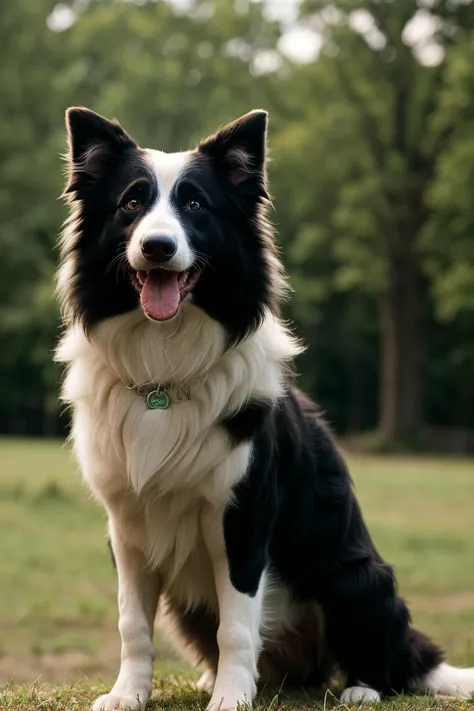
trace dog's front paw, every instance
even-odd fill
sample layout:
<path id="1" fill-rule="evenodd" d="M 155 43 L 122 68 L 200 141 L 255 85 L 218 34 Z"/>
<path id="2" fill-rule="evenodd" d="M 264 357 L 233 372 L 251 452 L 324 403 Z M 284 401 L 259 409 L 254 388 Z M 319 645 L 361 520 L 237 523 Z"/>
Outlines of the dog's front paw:
<path id="1" fill-rule="evenodd" d="M 135 711 L 144 710 L 146 703 L 146 699 L 140 700 L 140 695 L 138 692 L 136 696 L 115 693 L 113 692 L 98 697 L 92 706 L 92 711 Z"/>
<path id="2" fill-rule="evenodd" d="M 246 685 L 242 684 L 223 686 L 216 683 L 209 703 L 206 711 L 240 711 L 252 709 L 252 703 L 256 689 L 252 679 L 252 683 Z"/>
<path id="3" fill-rule="evenodd" d="M 381 694 L 377 691 L 368 687 L 362 686 L 353 686 L 345 689 L 342 693 L 340 698 L 341 702 L 347 704 L 347 703 L 351 704 L 360 702 L 375 703 L 381 700 Z"/>
<path id="4" fill-rule="evenodd" d="M 211 700 L 205 711 L 242 711 L 247 710 L 251 711 L 252 707 L 251 702 L 237 700 L 234 698 L 228 698 L 222 697 L 215 700 Z"/>

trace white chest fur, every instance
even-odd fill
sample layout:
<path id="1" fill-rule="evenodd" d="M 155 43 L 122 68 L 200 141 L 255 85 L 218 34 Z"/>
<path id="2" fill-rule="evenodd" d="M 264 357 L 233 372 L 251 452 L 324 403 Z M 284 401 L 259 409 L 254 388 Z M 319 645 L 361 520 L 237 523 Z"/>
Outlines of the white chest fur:
<path id="1" fill-rule="evenodd" d="M 269 313 L 257 332 L 236 347 L 225 351 L 222 327 L 191 304 L 186 304 L 177 318 L 168 324 L 152 324 L 138 311 L 111 319 L 101 324 L 89 341 L 79 326 L 69 328 L 58 349 L 57 359 L 69 365 L 63 389 L 63 399 L 74 406 L 73 443 L 84 477 L 95 495 L 113 515 L 127 527 L 127 536 L 135 537 L 135 544 L 145 552 L 153 565 L 169 568 L 169 575 L 175 577 L 199 545 L 199 520 L 204 507 L 223 508 L 231 495 L 232 486 L 246 473 L 252 445 L 246 444 L 233 449 L 227 431 L 220 425 L 222 418 L 240 410 L 251 399 L 274 401 L 283 394 L 285 363 L 298 352 L 299 346 L 279 321 Z M 127 388 L 127 383 L 141 384 L 147 382 L 184 384 L 191 394 L 191 399 L 172 403 L 168 410 L 149 410 L 144 397 Z"/>

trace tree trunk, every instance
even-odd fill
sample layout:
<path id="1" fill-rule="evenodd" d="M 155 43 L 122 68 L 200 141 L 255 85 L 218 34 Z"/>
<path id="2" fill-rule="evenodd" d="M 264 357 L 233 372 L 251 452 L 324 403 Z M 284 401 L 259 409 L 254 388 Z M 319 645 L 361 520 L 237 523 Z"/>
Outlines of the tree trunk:
<path id="1" fill-rule="evenodd" d="M 420 366 L 422 349 L 421 326 L 421 285 L 420 268 L 417 257 L 412 253 L 406 253 L 402 256 L 392 256 L 389 261 L 389 281 L 387 291 L 381 303 L 381 335 L 382 341 L 381 360 L 380 415 L 379 430 L 385 439 L 394 440 L 412 440 L 417 437 L 421 424 L 421 377 Z"/>

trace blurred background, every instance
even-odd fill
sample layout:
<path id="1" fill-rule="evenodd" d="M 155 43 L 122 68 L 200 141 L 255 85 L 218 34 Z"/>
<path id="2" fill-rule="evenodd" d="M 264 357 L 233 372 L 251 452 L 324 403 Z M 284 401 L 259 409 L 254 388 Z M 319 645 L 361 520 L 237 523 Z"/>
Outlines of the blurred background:
<path id="1" fill-rule="evenodd" d="M 413 606 L 416 621 L 448 646 L 455 661 L 474 664 L 474 459 L 474 378 L 474 3 L 470 0 L 129 0 L 3 0 L 0 15 L 0 422 L 0 513 L 2 524 L 0 623 L 0 680 L 70 679 L 81 673 L 112 675 L 119 652 L 115 629 L 114 574 L 107 558 L 103 516 L 86 496 L 63 441 L 68 416 L 62 415 L 57 396 L 61 374 L 51 361 L 60 326 L 53 292 L 56 235 L 67 213 L 60 200 L 65 146 L 64 111 L 70 105 L 85 105 L 120 122 L 143 145 L 169 151 L 186 149 L 222 124 L 255 107 L 270 111 L 270 184 L 275 206 L 272 216 L 294 293 L 284 312 L 309 347 L 298 363 L 301 384 L 316 398 L 346 448 L 367 519 L 382 553 L 397 565 L 402 589 Z"/>

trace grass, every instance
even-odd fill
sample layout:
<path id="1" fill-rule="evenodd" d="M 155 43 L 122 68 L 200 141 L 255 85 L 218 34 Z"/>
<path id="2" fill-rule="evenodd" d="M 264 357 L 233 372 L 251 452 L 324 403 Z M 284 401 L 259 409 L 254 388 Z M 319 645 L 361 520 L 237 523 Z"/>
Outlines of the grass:
<path id="1" fill-rule="evenodd" d="M 0 440 L 0 519 L 2 523 L 0 566 L 0 683 L 5 684 L 0 694 L 0 708 L 18 711 L 86 709 L 93 698 L 107 688 L 117 669 L 120 649 L 116 623 L 115 576 L 106 545 L 105 521 L 102 511 L 89 499 L 68 449 L 56 441 Z M 449 660 L 460 665 L 474 665 L 474 465 L 472 460 L 351 455 L 349 461 L 358 493 L 369 527 L 382 554 L 396 566 L 402 594 L 408 598 L 416 625 L 436 638 L 448 651 Z M 156 689 L 151 709 L 201 709 L 206 699 L 189 685 L 196 675 L 175 658 L 163 640 L 157 640 Z M 271 693 L 263 696 L 261 709 L 306 709 L 341 708 L 333 698 L 301 694 L 294 699 L 283 691 L 276 699 Z M 381 709 L 400 711 L 474 709 L 474 702 L 402 698 L 380 705 Z"/>
<path id="2" fill-rule="evenodd" d="M 329 694 L 316 701 L 306 695 L 300 694 L 295 698 L 280 693 L 276 695 L 263 694 L 254 704 L 253 711 L 349 711 L 355 709 L 362 711 L 373 709 L 379 711 L 473 711 L 474 702 L 453 700 L 442 698 L 429 698 L 401 697 L 370 706 L 362 704 L 350 706 L 340 704 L 336 698 Z M 64 685 L 59 688 L 35 685 L 21 688 L 8 688 L 0 697 L 2 711 L 86 711 L 93 700 L 108 689 L 102 684 L 81 683 L 73 685 Z M 204 693 L 195 691 L 186 679 L 175 677 L 156 680 L 152 700 L 147 706 L 147 711 L 203 711 L 208 700 Z"/>

